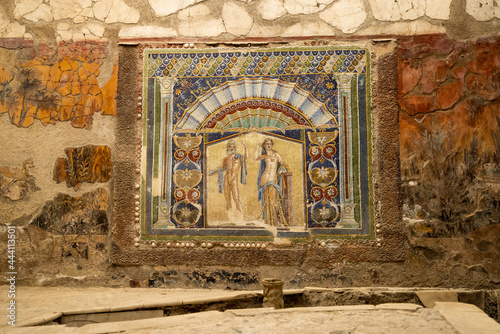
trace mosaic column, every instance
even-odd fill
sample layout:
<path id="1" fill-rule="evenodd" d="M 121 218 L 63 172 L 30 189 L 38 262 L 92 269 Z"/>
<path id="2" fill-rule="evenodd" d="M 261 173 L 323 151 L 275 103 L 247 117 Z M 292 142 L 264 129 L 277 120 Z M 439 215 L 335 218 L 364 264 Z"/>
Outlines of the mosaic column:
<path id="1" fill-rule="evenodd" d="M 171 164 L 172 144 L 171 140 L 167 140 L 172 137 L 172 119 L 173 115 L 172 110 L 173 93 L 175 78 L 169 77 L 162 77 L 158 79 L 159 83 L 160 106 L 156 106 L 155 109 L 159 109 L 161 114 L 161 118 L 159 135 L 160 139 L 160 145 L 159 150 L 166 153 L 166 159 L 159 159 L 159 171 L 165 171 L 165 173 L 159 173 L 157 176 L 161 178 L 161 182 L 156 182 L 152 184 L 161 184 L 161 189 L 158 189 L 159 199 L 160 202 L 158 206 L 158 221 L 169 226 L 174 226 L 170 221 L 171 196 L 171 192 L 173 188 L 172 184 L 172 177 L 171 172 L 172 168 Z M 160 158 L 163 155 L 159 154 Z"/>
<path id="2" fill-rule="evenodd" d="M 354 213 L 355 203 L 353 183 L 353 157 L 352 150 L 353 142 L 351 106 L 351 81 L 357 77 L 353 74 L 347 74 L 343 73 L 335 76 L 338 84 L 339 108 L 339 121 L 340 128 L 339 139 L 340 157 L 339 155 L 340 165 L 340 182 L 341 206 L 341 219 L 338 225 L 341 228 L 352 228 L 359 227 L 359 223 L 355 221 Z"/>

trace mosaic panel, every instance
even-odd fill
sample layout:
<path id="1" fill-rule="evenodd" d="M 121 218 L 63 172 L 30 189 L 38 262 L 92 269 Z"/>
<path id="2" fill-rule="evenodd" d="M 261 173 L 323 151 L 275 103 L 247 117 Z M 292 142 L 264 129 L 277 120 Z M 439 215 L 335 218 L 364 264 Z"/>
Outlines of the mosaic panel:
<path id="1" fill-rule="evenodd" d="M 143 52 L 143 122 L 140 218 L 144 237 L 193 237 L 304 238 L 315 236 L 338 238 L 372 238 L 373 212 L 371 177 L 370 88 L 370 59 L 368 50 L 363 48 L 304 47 L 267 49 L 168 49 L 146 48 Z"/>

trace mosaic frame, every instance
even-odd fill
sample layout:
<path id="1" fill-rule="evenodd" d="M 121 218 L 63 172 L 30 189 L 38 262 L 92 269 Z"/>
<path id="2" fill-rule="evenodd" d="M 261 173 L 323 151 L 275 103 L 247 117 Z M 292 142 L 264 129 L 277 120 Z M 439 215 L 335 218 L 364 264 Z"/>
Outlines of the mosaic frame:
<path id="1" fill-rule="evenodd" d="M 261 247 L 270 246 L 277 240 L 283 238 L 290 240 L 294 245 L 313 243 L 323 247 L 331 243 L 352 244 L 358 246 L 367 245 L 383 248 L 383 243 L 380 237 L 380 218 L 374 207 L 374 187 L 372 171 L 373 158 L 371 151 L 373 146 L 370 135 L 373 123 L 370 116 L 371 85 L 372 80 L 370 73 L 372 61 L 370 57 L 373 50 L 365 46 L 370 43 L 343 43 L 349 47 L 336 45 L 339 43 L 323 42 L 323 46 L 310 46 L 315 44 L 306 42 L 298 44 L 272 47 L 260 47 L 238 48 L 225 46 L 215 48 L 209 45 L 177 44 L 142 44 L 137 47 L 125 47 L 129 49 L 133 48 L 138 56 L 138 60 L 133 66 L 139 80 L 137 89 L 138 101 L 138 107 L 136 111 L 137 119 L 135 131 L 136 145 L 136 157 L 140 158 L 140 164 L 135 163 L 134 174 L 135 200 L 133 226 L 134 236 L 132 245 L 130 237 L 114 234 L 117 250 L 121 248 L 118 241 L 124 241 L 126 245 L 138 247 L 165 247 L 174 252 L 174 247 L 201 247 L 210 248 L 219 246 L 228 248 L 235 247 Z M 174 113 L 165 112 L 167 108 L 174 109 L 174 96 L 178 87 L 167 77 L 174 68 L 162 62 L 163 68 L 159 66 L 148 68 L 148 60 L 152 59 L 152 55 L 164 55 L 162 59 L 183 59 L 195 58 L 197 54 L 218 53 L 252 53 L 254 57 L 259 55 L 271 55 L 277 52 L 297 52 L 313 51 L 325 54 L 338 52 L 347 49 L 349 53 L 353 50 L 364 50 L 366 70 L 358 72 L 354 75 L 346 76 L 347 65 L 343 71 L 332 72 L 334 62 L 330 62 L 330 72 L 326 71 L 319 73 L 308 72 L 302 68 L 302 74 L 295 72 L 296 78 L 302 75 L 317 76 L 322 75 L 333 79 L 337 101 L 343 101 L 343 108 L 337 115 L 337 120 L 343 116 L 357 126 L 359 120 L 352 119 L 359 115 L 357 111 L 364 108 L 362 115 L 366 116 L 360 127 L 349 133 L 351 142 L 358 139 L 360 135 L 368 137 L 367 141 L 359 146 L 352 145 L 347 148 L 334 139 L 326 142 L 332 144 L 329 148 L 345 156 L 358 153 L 357 163 L 350 166 L 350 175 L 358 174 L 360 178 L 348 181 L 358 182 L 365 189 L 354 194 L 360 198 L 364 205 L 356 213 L 357 219 L 366 219 L 360 222 L 352 219 L 360 225 L 356 226 L 346 224 L 347 219 L 339 218 L 330 225 L 311 224 L 311 204 L 304 205 L 306 222 L 301 230 L 279 226 L 273 231 L 261 226 L 251 227 L 209 226 L 206 216 L 207 204 L 211 195 L 207 197 L 208 179 L 207 159 L 203 156 L 207 155 L 207 147 L 215 149 L 217 143 L 227 141 L 233 137 L 240 141 L 238 136 L 254 134 L 275 138 L 279 143 L 280 136 L 289 141 L 293 139 L 302 146 L 303 157 L 304 194 L 310 204 L 313 194 L 312 188 L 316 187 L 324 190 L 333 183 L 327 180 L 322 184 L 318 176 L 313 183 L 311 177 L 311 167 L 306 173 L 307 165 L 316 162 L 323 162 L 328 160 L 334 163 L 339 163 L 339 157 L 333 158 L 321 150 L 328 147 L 317 141 L 319 137 L 326 133 L 332 137 L 333 130 L 343 130 L 343 125 L 337 122 L 334 126 L 325 124 L 311 128 L 297 126 L 289 123 L 280 129 L 238 129 L 227 127 L 231 122 L 226 123 L 226 128 L 215 130 L 202 131 L 198 128 L 189 128 L 175 129 L 171 140 L 162 141 L 157 133 L 165 133 L 167 114 L 173 117 Z M 165 216 L 173 217 L 173 205 L 169 205 L 168 211 L 161 214 L 154 202 L 159 200 L 160 196 L 162 201 L 171 200 L 170 204 L 180 202 L 191 204 L 198 204 L 201 212 L 194 223 L 189 226 L 181 226 L 183 221 L 170 221 L 170 225 L 166 224 L 153 224 L 153 219 L 160 223 L 165 221 Z M 179 189 L 180 177 L 176 180 L 174 164 L 190 164 L 199 161 L 199 166 L 195 166 L 202 176 L 194 181 L 196 187 L 189 185 L 184 185 L 187 191 L 179 192 L 179 195 L 167 192 L 162 194 L 158 189 Z M 234 88 L 237 82 L 245 81 L 247 94 L 249 89 L 257 86 L 251 77 L 248 81 L 249 74 L 245 73 L 245 78 L 232 78 L 211 86 L 208 91 L 216 90 L 215 96 L 225 89 L 242 97 L 239 102 L 252 100 L 252 98 Z M 272 87 L 283 87 L 292 80 L 276 80 L 276 76 L 285 75 L 293 76 L 295 74 L 282 72 L 272 76 L 265 77 L 261 81 L 279 82 Z M 354 186 L 350 188 L 339 186 L 339 190 L 335 196 L 345 201 L 346 189 L 352 192 L 359 187 Z M 186 87 L 203 77 L 203 72 L 190 82 L 186 79 L 190 75 L 186 75 L 179 80 Z M 186 150 L 181 150 L 178 142 L 186 142 L 187 137 L 191 143 L 193 138 L 195 143 Z M 300 93 L 303 82 L 297 86 L 298 79 L 287 88 Z M 198 102 L 204 98 L 209 101 L 214 94 L 202 94 L 194 99 Z M 163 184 L 155 189 L 152 179 L 162 180 Z M 166 177 L 162 176 L 161 170 L 172 170 L 170 176 Z M 183 124 L 193 123 L 191 118 L 180 118 Z M 173 154 L 161 156 L 161 149 L 165 148 Z M 319 150 L 322 155 L 316 159 L 311 154 Z M 315 202 L 325 203 L 325 194 Z M 402 252 L 393 252 L 392 258 L 398 258 Z M 284 107 L 295 107 L 292 102 L 281 107 L 280 113 Z M 263 73 L 253 73 L 256 77 L 263 78 Z M 242 67 L 233 69 L 233 72 L 244 71 Z M 163 160 L 172 162 L 164 165 L 158 163 Z M 265 66 L 260 68 L 269 72 L 270 66 Z M 198 192 L 198 196 L 192 196 L 193 188 Z M 194 153 L 199 154 L 200 158 L 192 158 Z M 251 173 L 256 174 L 256 168 L 252 168 Z M 346 112 L 346 105 L 353 108 Z M 364 169 L 365 173 L 358 173 L 359 169 Z M 221 155 L 211 154 L 219 159 Z M 346 170 L 340 167 L 340 174 Z M 178 96 L 182 96 L 183 92 L 177 92 Z M 218 64 L 229 63 L 224 60 Z M 171 138 L 169 134 L 162 138 Z M 191 77 L 195 77 L 194 73 L 190 72 Z M 289 97 L 288 101 L 293 100 L 293 96 Z M 120 227 L 124 227 L 123 223 L 119 222 Z M 179 66 L 177 70 L 187 67 Z M 233 104 L 237 102 L 231 101 L 227 104 Z M 353 118 L 352 109 L 356 111 Z M 253 65 L 249 60 L 249 68 Z M 199 89 L 204 93 L 208 90 Z M 252 63 L 258 65 L 258 60 Z M 261 87 L 266 87 L 259 81 Z M 186 159 L 191 154 L 191 160 Z M 259 68 L 255 65 L 252 70 Z M 201 198 L 202 202 L 195 202 Z M 211 62 L 205 60 L 204 64 Z M 191 67 L 191 72 L 196 67 Z M 160 213 L 155 215 L 155 210 Z M 228 76 L 232 73 L 224 73 Z M 183 107 L 189 109 L 189 105 Z M 178 125 L 174 122 L 170 125 Z M 122 216 L 120 213 L 114 216 Z M 117 252 L 123 255 L 121 250 Z M 207 66 L 206 71 L 211 67 Z M 130 106 L 125 107 L 131 110 Z M 171 186 L 175 184 L 176 188 Z"/>
<path id="2" fill-rule="evenodd" d="M 210 194 L 207 190 L 208 173 L 205 166 L 208 154 L 206 147 L 216 140 L 246 135 L 255 132 L 277 139 L 280 134 L 287 139 L 294 138 L 303 145 L 303 171 L 308 173 L 297 187 L 304 187 L 303 197 L 312 207 L 304 213 L 304 231 L 289 231 L 294 224 L 283 219 L 288 228 L 279 227 L 276 236 L 306 238 L 310 235 L 360 235 L 373 238 L 373 206 L 370 183 L 370 118 L 369 93 L 370 57 L 367 49 L 351 47 L 291 47 L 285 48 L 252 48 L 247 50 L 223 48 L 185 49 L 168 49 L 146 48 L 143 52 L 144 95 L 143 149 L 141 211 L 144 237 L 166 235 L 271 237 L 272 233 L 264 228 L 209 226 L 207 204 Z M 367 137 L 356 145 L 358 135 Z M 246 215 L 242 215 L 242 221 L 250 221 Z M 241 161 L 248 165 L 252 161 Z M 362 156 L 355 153 L 362 151 Z"/>

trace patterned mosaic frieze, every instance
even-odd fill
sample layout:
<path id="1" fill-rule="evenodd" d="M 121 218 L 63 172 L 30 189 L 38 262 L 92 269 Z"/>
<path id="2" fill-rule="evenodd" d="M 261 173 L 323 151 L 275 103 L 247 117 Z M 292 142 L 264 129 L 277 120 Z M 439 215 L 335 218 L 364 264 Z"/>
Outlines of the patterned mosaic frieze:
<path id="1" fill-rule="evenodd" d="M 310 234 L 333 237 L 370 237 L 373 223 L 370 168 L 369 60 L 367 49 L 321 47 L 313 48 L 222 50 L 209 48 L 201 50 L 143 49 L 143 95 L 142 186 L 140 218 L 144 237 L 158 236 L 173 237 L 185 236 L 208 237 L 268 237 L 307 238 Z"/>
<path id="2" fill-rule="evenodd" d="M 210 50 L 205 52 L 191 51 L 185 51 L 181 53 L 163 52 L 162 51 L 149 53 L 147 59 L 147 76 L 152 77 L 183 77 L 198 76 L 202 77 L 213 76 L 259 76 L 322 73 L 366 73 L 366 49 L 325 49 L 305 50 L 248 51 L 220 52 Z"/>

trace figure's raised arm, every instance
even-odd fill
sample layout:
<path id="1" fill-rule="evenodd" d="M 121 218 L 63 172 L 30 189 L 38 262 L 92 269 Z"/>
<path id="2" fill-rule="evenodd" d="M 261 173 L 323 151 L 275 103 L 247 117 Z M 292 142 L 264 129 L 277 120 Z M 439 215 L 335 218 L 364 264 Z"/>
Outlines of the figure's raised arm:
<path id="1" fill-rule="evenodd" d="M 259 150 L 261 151 L 263 146 L 264 145 L 260 144 L 256 147 L 255 156 L 255 160 L 261 160 L 265 158 L 265 156 L 260 154 L 259 151 Z"/>
<path id="2" fill-rule="evenodd" d="M 277 160 L 279 163 L 283 163 L 283 160 L 279 153 L 275 151 L 275 153 Z"/>

